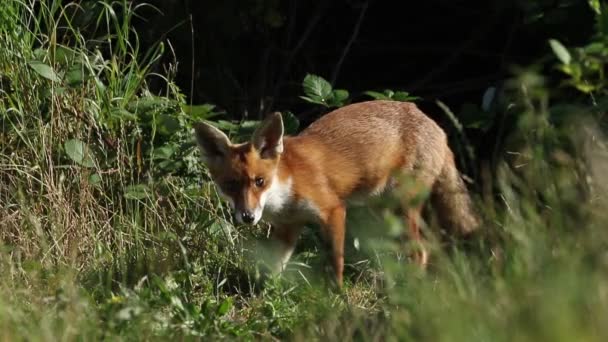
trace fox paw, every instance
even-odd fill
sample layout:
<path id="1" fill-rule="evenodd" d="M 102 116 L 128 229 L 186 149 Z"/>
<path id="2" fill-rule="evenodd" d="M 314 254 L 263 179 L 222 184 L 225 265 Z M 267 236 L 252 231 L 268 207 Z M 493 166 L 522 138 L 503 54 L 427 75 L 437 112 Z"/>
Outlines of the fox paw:
<path id="1" fill-rule="evenodd" d="M 428 263 L 429 254 L 426 250 L 421 248 L 411 253 L 410 258 L 414 263 L 418 265 L 423 269 L 425 269 Z"/>

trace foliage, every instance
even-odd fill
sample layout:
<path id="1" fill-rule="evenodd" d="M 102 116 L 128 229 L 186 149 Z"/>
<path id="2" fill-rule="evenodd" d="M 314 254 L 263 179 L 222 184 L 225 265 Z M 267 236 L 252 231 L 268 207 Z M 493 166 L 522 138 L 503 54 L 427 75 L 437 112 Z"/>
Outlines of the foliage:
<path id="1" fill-rule="evenodd" d="M 309 74 L 307 74 L 303 80 L 302 85 L 305 96 L 301 96 L 301 98 L 311 103 L 319 104 L 328 108 L 344 106 L 347 102 L 349 97 L 348 91 L 341 89 L 333 89 L 330 83 L 320 76 Z"/>
<path id="2" fill-rule="evenodd" d="M 600 92 L 604 92 L 607 84 L 604 72 L 608 58 L 608 8 L 605 3 L 598 1 L 589 1 L 590 6 L 596 14 L 595 19 L 596 33 L 592 40 L 586 45 L 569 49 L 565 47 L 557 40 L 553 39 L 549 41 L 552 50 L 560 62 L 557 68 L 569 77 L 564 83 L 575 88 L 584 93 L 590 94 Z"/>
<path id="3" fill-rule="evenodd" d="M 326 254 L 315 227 L 306 231 L 294 259 L 280 278 L 261 278 L 255 261 L 265 250 L 266 225 L 246 230 L 234 225 L 199 161 L 191 134 L 191 123 L 206 119 L 241 141 L 257 126 L 257 121 L 230 122 L 212 105 L 189 105 L 173 80 L 176 62 L 170 62 L 162 75 L 155 73 L 165 49 L 162 41 L 149 51 L 141 51 L 129 21 L 142 9 L 126 1 L 99 1 L 94 20 L 93 37 L 86 37 L 73 20 L 82 8 L 61 1 L 31 2 L 8 0 L 0 13 L 0 270 L 0 324 L 3 340 L 280 339 L 435 340 L 606 340 L 608 329 L 603 322 L 608 305 L 606 207 L 608 162 L 602 105 L 606 99 L 604 80 L 594 63 L 603 65 L 602 52 L 589 53 L 551 41 L 559 69 L 577 64 L 584 71 L 578 79 L 566 72 L 567 83 L 593 84 L 592 97 L 553 97 L 556 92 L 534 68 L 521 69 L 501 89 L 489 88 L 478 104 L 454 112 L 444 106 L 460 137 L 456 150 L 470 150 L 465 134 L 471 130 L 486 132 L 493 152 L 490 162 L 481 166 L 477 203 L 486 221 L 481 233 L 467 241 L 445 241 L 431 214 L 426 232 L 434 258 L 425 273 L 409 263 L 397 237 L 404 230 L 389 201 L 372 202 L 369 206 L 348 211 L 346 286 L 342 294 L 330 290 L 323 272 Z M 303 81 L 305 100 L 328 109 L 350 103 L 348 91 L 335 90 L 321 77 L 309 75 Z M 593 42 L 602 44 L 604 7 L 590 0 L 599 21 Z M 368 96 L 413 100 L 406 92 L 367 92 Z M 296 133 L 299 123 L 294 114 L 283 112 L 288 133 Z M 151 93 L 148 83 L 160 79 L 164 84 L 164 93 Z M 269 25 L 279 24 L 271 10 L 259 10 Z"/>
<path id="4" fill-rule="evenodd" d="M 410 95 L 408 92 L 402 91 L 393 91 L 389 89 L 385 89 L 385 90 L 381 92 L 373 91 L 367 91 L 363 93 L 369 96 L 376 100 L 390 100 L 406 102 L 414 101 L 420 99 L 419 97 Z"/>
<path id="5" fill-rule="evenodd" d="M 302 87 L 305 96 L 299 97 L 310 103 L 321 105 L 327 108 L 332 108 L 344 106 L 351 102 L 350 95 L 347 90 L 339 89 L 333 89 L 332 85 L 321 76 L 311 74 L 307 74 L 303 80 Z M 410 95 L 407 91 L 394 91 L 386 88 L 383 92 L 373 91 L 365 91 L 363 94 L 371 97 L 376 100 L 390 100 L 406 102 L 419 100 L 419 97 Z"/>

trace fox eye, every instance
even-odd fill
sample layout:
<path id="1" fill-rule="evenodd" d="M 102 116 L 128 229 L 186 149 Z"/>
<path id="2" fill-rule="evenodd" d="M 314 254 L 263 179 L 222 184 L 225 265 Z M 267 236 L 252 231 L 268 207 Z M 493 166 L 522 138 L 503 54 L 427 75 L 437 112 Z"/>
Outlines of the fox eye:
<path id="1" fill-rule="evenodd" d="M 261 187 L 264 186 L 265 182 L 264 178 L 260 177 L 256 177 L 255 180 L 255 184 L 257 187 Z"/>

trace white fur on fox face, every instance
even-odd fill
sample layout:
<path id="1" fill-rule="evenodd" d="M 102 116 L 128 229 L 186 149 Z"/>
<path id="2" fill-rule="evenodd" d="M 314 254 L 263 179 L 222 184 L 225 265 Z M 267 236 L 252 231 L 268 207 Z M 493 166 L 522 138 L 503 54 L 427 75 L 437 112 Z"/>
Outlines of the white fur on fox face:
<path id="1" fill-rule="evenodd" d="M 291 191 L 292 181 L 290 177 L 286 182 L 280 182 L 276 174 L 272 177 L 272 181 L 270 187 L 266 191 L 262 193 L 258 206 L 254 210 L 254 224 L 256 224 L 262 217 L 264 210 L 275 212 L 280 211 L 287 202 L 291 196 Z"/>
<path id="2" fill-rule="evenodd" d="M 274 213 L 278 213 L 288 202 L 292 194 L 291 191 L 291 177 L 285 182 L 280 181 L 276 174 L 272 178 L 272 182 L 269 188 L 264 192 L 260 198 L 260 203 L 259 210 L 256 209 L 255 216 L 255 222 L 259 221 L 262 217 L 262 214 L 266 211 Z"/>

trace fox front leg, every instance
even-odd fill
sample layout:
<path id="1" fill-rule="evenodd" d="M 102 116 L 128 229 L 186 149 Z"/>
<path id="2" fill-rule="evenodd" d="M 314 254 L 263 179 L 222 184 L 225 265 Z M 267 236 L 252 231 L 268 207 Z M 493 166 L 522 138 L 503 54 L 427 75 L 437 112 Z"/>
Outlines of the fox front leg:
<path id="1" fill-rule="evenodd" d="M 338 288 L 342 288 L 343 282 L 344 256 L 345 222 L 346 218 L 346 210 L 343 204 L 330 211 L 323 225 L 322 230 L 324 237 L 331 247 L 332 255 L 331 255 L 336 284 Z"/>
<path id="2" fill-rule="evenodd" d="M 273 225 L 271 234 L 272 246 L 272 259 L 270 262 L 271 271 L 275 274 L 282 272 L 284 269 L 294 251 L 299 237 L 302 231 L 303 226 L 287 226 Z"/>

